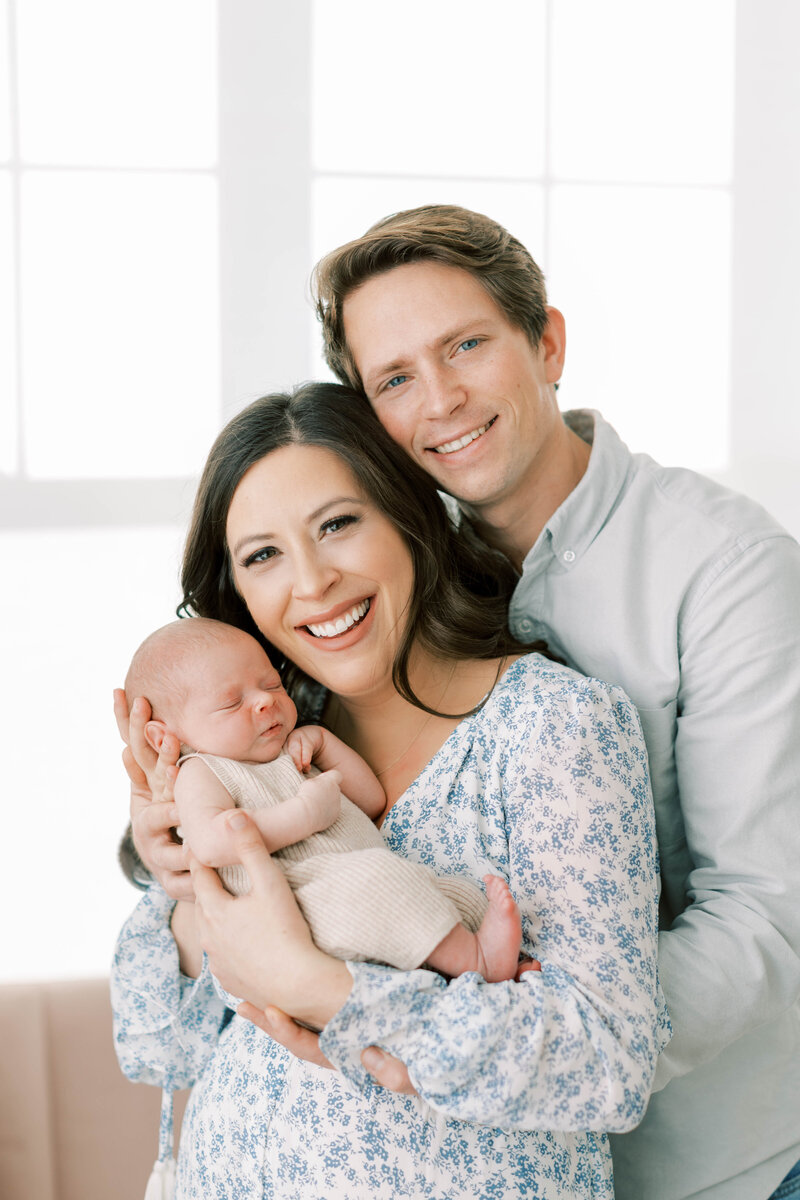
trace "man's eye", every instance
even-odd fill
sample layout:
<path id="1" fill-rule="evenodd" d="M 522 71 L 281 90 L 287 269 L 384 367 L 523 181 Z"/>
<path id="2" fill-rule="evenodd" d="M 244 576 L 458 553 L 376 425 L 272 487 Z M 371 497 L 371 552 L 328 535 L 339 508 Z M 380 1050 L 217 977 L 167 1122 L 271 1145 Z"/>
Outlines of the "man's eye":
<path id="1" fill-rule="evenodd" d="M 387 381 L 385 387 L 388 389 L 396 388 L 406 381 L 408 377 L 404 375 L 396 375 Z"/>
<path id="2" fill-rule="evenodd" d="M 470 350 L 479 344 L 479 339 L 475 338 L 466 339 L 466 340 L 459 344 L 459 350 Z"/>

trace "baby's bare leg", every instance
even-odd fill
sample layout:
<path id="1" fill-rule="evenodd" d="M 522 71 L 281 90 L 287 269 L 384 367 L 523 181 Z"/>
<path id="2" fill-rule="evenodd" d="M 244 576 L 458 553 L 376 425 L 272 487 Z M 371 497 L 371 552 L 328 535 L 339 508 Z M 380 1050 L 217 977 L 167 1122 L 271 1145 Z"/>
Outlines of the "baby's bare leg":
<path id="1" fill-rule="evenodd" d="M 303 781 L 293 800 L 301 808 L 303 815 L 304 837 L 326 829 L 337 820 L 341 812 L 341 793 L 340 789 L 341 775 L 337 770 L 330 770 Z"/>
<path id="2" fill-rule="evenodd" d="M 488 910 L 477 932 L 473 933 L 461 924 L 457 925 L 435 948 L 428 958 L 428 965 L 449 976 L 456 976 L 469 971 L 477 971 L 488 982 L 497 982 L 514 978 L 517 968 L 522 934 L 519 910 L 505 881 L 498 877 L 488 875 L 484 877 L 488 904 Z"/>

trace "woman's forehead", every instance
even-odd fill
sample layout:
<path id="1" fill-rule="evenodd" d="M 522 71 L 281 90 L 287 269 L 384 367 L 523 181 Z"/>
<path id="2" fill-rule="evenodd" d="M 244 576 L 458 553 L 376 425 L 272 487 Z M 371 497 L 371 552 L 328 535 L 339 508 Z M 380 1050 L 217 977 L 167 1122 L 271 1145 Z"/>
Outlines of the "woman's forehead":
<path id="1" fill-rule="evenodd" d="M 309 519 L 337 498 L 365 499 L 364 490 L 348 462 L 331 448 L 310 445 L 292 444 L 272 451 L 249 468 L 240 481 L 233 495 L 228 514 L 228 529 L 243 519 L 249 519 L 256 515 L 267 517 L 274 512 L 275 519 L 288 518 Z"/>

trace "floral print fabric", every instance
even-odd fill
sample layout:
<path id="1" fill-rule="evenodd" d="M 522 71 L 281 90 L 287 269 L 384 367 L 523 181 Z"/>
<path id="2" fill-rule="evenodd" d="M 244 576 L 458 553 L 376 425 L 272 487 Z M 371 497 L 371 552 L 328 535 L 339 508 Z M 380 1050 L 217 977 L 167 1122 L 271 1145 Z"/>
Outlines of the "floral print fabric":
<path id="1" fill-rule="evenodd" d="M 296 1200 L 497 1197 L 559 1198 L 614 1197 L 606 1132 L 629 1129 L 642 1117 L 658 1052 L 671 1032 L 656 974 L 658 871 L 646 752 L 635 710 L 623 693 L 532 654 L 512 663 L 479 713 L 464 720 L 388 814 L 382 829 L 390 848 L 435 870 L 477 879 L 490 872 L 506 877 L 523 914 L 524 950 L 542 960 L 542 972 L 527 972 L 519 982 L 487 984 L 474 972 L 449 982 L 431 971 L 401 972 L 374 964 L 350 963 L 354 986 L 347 1002 L 322 1033 L 322 1046 L 338 1073 L 297 1060 L 252 1025 L 227 1013 L 206 966 L 198 981 L 181 980 L 168 922 L 172 904 L 155 884 L 120 934 L 112 979 L 118 1055 L 128 1077 L 178 1088 L 196 1081 L 184 1122 L 178 1173 L 179 1200 L 273 1198 Z M 419 1096 L 394 1095 L 372 1085 L 360 1062 L 360 1051 L 377 1043 L 406 1062 Z"/>

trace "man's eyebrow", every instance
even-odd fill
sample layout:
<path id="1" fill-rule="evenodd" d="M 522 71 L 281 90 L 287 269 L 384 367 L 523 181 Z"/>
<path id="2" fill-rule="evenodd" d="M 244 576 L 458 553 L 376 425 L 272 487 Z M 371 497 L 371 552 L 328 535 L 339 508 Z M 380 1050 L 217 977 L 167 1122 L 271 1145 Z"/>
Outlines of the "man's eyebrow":
<path id="1" fill-rule="evenodd" d="M 343 495 L 327 500 L 305 518 L 306 525 L 312 523 L 325 513 L 328 509 L 344 504 L 364 504 L 364 497 Z M 248 544 L 269 541 L 275 538 L 275 534 L 267 532 L 248 534 L 237 541 L 231 549 L 232 556 L 237 557 Z"/>

